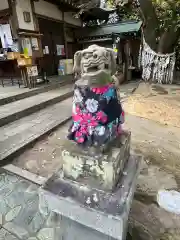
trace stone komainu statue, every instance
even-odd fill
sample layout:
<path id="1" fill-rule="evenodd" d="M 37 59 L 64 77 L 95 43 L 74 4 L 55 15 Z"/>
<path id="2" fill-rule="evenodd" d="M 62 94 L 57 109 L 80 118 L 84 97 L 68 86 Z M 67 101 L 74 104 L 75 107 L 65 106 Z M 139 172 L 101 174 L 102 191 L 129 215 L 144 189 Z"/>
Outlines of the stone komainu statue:
<path id="1" fill-rule="evenodd" d="M 96 45 L 92 45 L 86 49 L 76 52 L 74 58 L 74 72 L 80 74 L 79 79 L 75 83 L 72 112 L 72 124 L 69 130 L 68 138 L 86 147 L 89 146 L 102 146 L 118 136 L 121 132 L 121 125 L 124 121 L 124 113 L 117 95 L 116 89 L 113 83 L 112 75 L 115 73 L 116 65 L 114 53 L 112 49 L 101 47 Z"/>

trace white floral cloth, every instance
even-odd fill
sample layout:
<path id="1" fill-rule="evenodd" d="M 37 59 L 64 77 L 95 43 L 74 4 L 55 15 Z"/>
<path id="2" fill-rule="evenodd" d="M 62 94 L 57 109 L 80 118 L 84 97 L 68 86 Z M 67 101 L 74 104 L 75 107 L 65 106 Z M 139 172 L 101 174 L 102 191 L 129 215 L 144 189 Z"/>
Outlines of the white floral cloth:
<path id="1" fill-rule="evenodd" d="M 95 113 L 97 111 L 98 107 L 98 101 L 97 101 L 94 99 L 87 99 L 87 101 L 85 103 L 87 110 L 91 113 Z"/>

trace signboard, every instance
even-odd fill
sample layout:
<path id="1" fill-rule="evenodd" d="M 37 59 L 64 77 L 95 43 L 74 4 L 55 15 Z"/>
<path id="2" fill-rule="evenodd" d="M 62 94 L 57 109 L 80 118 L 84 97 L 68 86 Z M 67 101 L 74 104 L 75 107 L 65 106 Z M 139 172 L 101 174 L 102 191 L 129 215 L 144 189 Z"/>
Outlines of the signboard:
<path id="1" fill-rule="evenodd" d="M 29 77 L 33 77 L 38 76 L 38 71 L 37 66 L 30 66 L 32 67 L 27 67 L 27 73 Z"/>
<path id="2" fill-rule="evenodd" d="M 57 56 L 64 56 L 65 54 L 65 50 L 64 45 L 56 45 L 57 51 Z"/>
<path id="3" fill-rule="evenodd" d="M 45 46 L 45 48 L 43 52 L 45 53 L 43 54 L 49 54 L 49 47 L 47 46 Z"/>

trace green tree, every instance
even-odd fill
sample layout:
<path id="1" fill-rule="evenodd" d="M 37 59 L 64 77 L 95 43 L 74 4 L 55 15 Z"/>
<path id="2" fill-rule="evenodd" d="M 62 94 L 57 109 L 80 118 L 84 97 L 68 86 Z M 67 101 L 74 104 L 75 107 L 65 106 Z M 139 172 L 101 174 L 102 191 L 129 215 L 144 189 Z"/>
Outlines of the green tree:
<path id="1" fill-rule="evenodd" d="M 117 0 L 114 4 L 118 7 L 120 15 L 124 11 L 123 17 L 126 18 L 128 17 L 129 19 L 140 18 L 143 20 L 143 30 L 146 41 L 153 50 L 160 53 L 169 53 L 174 51 L 174 49 L 178 42 L 180 35 L 180 0 L 140 0 L 136 1 L 130 0 Z M 121 9 L 126 9 L 124 10 Z"/>

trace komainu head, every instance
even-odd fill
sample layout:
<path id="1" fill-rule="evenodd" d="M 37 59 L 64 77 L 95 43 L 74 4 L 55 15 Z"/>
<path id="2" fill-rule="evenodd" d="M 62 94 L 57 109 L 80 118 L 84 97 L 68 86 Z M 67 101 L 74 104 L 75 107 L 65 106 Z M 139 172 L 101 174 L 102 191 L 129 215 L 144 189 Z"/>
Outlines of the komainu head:
<path id="1" fill-rule="evenodd" d="M 102 72 L 105 74 L 109 75 L 113 75 L 115 73 L 116 69 L 116 64 L 115 55 L 113 49 L 97 46 L 99 45 L 92 45 L 87 48 L 81 51 L 77 51 L 74 56 L 74 72 L 77 73 L 81 73 L 81 77 L 86 78 L 99 76 Z"/>

